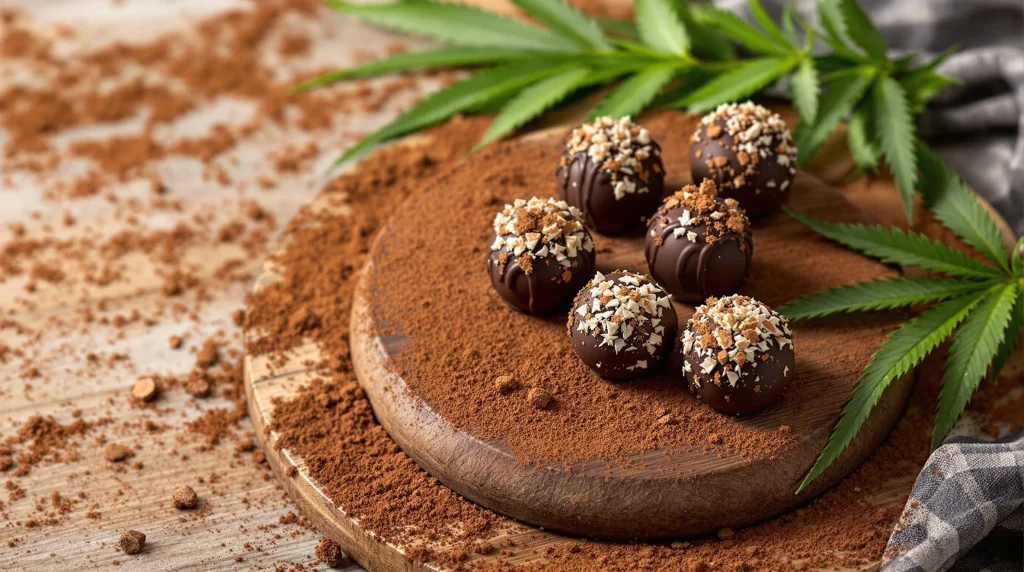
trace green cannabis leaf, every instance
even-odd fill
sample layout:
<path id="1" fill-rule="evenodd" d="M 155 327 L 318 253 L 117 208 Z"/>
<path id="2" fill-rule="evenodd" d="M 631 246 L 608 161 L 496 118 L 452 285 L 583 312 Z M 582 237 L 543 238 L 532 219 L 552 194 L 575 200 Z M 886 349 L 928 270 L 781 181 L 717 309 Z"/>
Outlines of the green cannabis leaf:
<path id="1" fill-rule="evenodd" d="M 850 443 L 886 388 L 956 332 L 946 363 L 933 444 L 942 442 L 986 374 L 996 377 L 1016 345 L 1024 325 L 1024 273 L 1020 242 L 1010 255 L 993 220 L 969 190 L 916 136 L 914 119 L 951 80 L 936 70 L 948 53 L 924 62 L 911 55 L 890 60 L 882 37 L 854 0 L 816 0 L 819 29 L 813 28 L 786 5 L 778 25 L 757 0 L 747 0 L 751 22 L 705 3 L 674 0 L 636 0 L 634 22 L 590 18 L 561 0 L 512 0 L 533 22 L 526 23 L 462 5 L 426 0 L 407 0 L 390 4 L 354 4 L 340 0 L 325 0 L 341 13 L 392 29 L 434 38 L 450 46 L 424 53 L 395 55 L 354 68 L 326 73 L 296 86 L 300 92 L 355 78 L 430 69 L 473 68 L 469 76 L 433 94 L 346 151 L 337 162 L 347 160 L 377 144 L 429 127 L 460 113 L 497 113 L 477 148 L 509 134 L 582 91 L 617 81 L 596 106 L 594 115 L 635 115 L 652 105 L 703 112 L 722 104 L 756 96 L 769 86 L 788 83 L 792 101 L 801 118 L 793 132 L 800 164 L 808 162 L 844 121 L 848 123 L 847 142 L 859 172 L 876 170 L 883 162 L 894 177 L 908 222 L 912 219 L 913 194 L 918 191 L 935 217 L 981 255 L 975 258 L 921 235 L 889 228 L 836 224 L 790 213 L 821 235 L 881 260 L 945 275 L 941 278 L 900 278 L 849 285 L 802 297 L 779 310 L 792 319 L 818 319 L 839 313 L 893 309 L 934 304 L 896 330 L 884 341 L 863 372 L 828 443 L 801 485 L 801 490 L 825 470 Z"/>
<path id="2" fill-rule="evenodd" d="M 485 68 L 478 73 L 498 72 L 525 63 L 540 67 L 526 82 L 508 78 L 499 87 L 477 80 L 424 101 L 347 151 L 338 161 L 346 160 L 374 145 L 445 120 L 455 114 L 505 110 L 503 106 L 515 104 L 487 134 L 481 145 L 506 135 L 585 88 L 617 80 L 624 83 L 598 104 L 595 114 L 636 114 L 652 104 L 703 112 L 719 105 L 754 96 L 787 77 L 793 104 L 802 117 L 794 132 L 800 164 L 807 162 L 844 120 L 850 122 L 848 141 L 859 171 L 876 169 L 883 160 L 894 175 L 908 221 L 912 216 L 912 197 L 918 182 L 913 119 L 951 79 L 935 71 L 947 54 L 918 64 L 913 57 L 888 59 L 883 39 L 854 0 L 818 0 L 817 8 L 822 30 L 815 30 L 785 6 L 780 27 L 757 0 L 747 0 L 752 22 L 707 4 L 666 0 L 635 0 L 635 21 L 593 20 L 561 0 L 513 0 L 537 25 L 524 23 L 464 5 L 421 0 L 384 4 L 356 4 L 340 0 L 325 0 L 340 12 L 385 27 L 436 39 L 454 46 L 420 54 L 399 54 L 350 69 L 326 73 L 296 86 L 302 91 L 350 79 L 390 73 L 445 68 Z M 815 44 L 821 42 L 832 52 L 815 54 Z M 584 68 L 592 73 L 587 81 L 582 80 Z"/>
<path id="3" fill-rule="evenodd" d="M 800 486 L 800 491 L 822 473 L 850 444 L 887 386 L 918 364 L 941 343 L 956 332 L 947 355 L 932 440 L 933 449 L 945 439 L 983 379 L 990 372 L 994 380 L 1018 342 L 1024 318 L 1024 278 L 1014 271 L 1009 256 L 996 226 L 964 184 L 921 143 L 916 150 L 916 162 L 921 165 L 925 183 L 922 193 L 934 216 L 967 243 L 989 258 L 991 265 L 920 235 L 890 228 L 823 222 L 792 211 L 786 211 L 820 235 L 883 261 L 939 272 L 960 278 L 908 277 L 862 282 L 814 293 L 781 306 L 778 311 L 792 320 L 814 319 L 840 313 L 904 308 L 926 303 L 938 303 L 915 317 L 889 335 L 867 365 L 826 446 Z"/>

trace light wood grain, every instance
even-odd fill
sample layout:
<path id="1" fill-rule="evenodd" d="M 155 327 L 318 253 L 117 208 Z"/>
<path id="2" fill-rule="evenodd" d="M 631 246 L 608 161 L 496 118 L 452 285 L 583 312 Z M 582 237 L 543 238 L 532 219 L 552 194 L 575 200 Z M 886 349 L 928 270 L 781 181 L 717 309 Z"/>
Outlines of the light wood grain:
<path id="1" fill-rule="evenodd" d="M 184 249 L 183 262 L 206 289 L 201 297 L 193 291 L 170 300 L 160 293 L 165 266 L 134 252 L 122 261 L 125 279 L 103 287 L 83 282 L 73 270 L 75 263 L 99 260 L 98 252 L 67 264 L 64 284 L 39 283 L 35 293 L 25 292 L 25 277 L 0 276 L 0 317 L 22 323 L 40 333 L 33 339 L 0 329 L 0 344 L 28 348 L 26 356 L 0 360 L 0 442 L 33 415 L 51 416 L 60 423 L 109 417 L 106 442 L 130 445 L 143 468 L 122 470 L 104 461 L 104 444 L 96 442 L 99 430 L 76 442 L 81 457 L 71 462 L 40 465 L 24 478 L 0 471 L 0 485 L 15 481 L 28 495 L 14 502 L 0 486 L 0 570 L 273 570 L 275 566 L 314 565 L 318 530 L 279 521 L 299 510 L 265 464 L 255 463 L 251 453 L 234 455 L 235 439 L 250 440 L 257 430 L 247 418 L 232 429 L 233 437 L 206 451 L 185 426 L 211 409 L 235 407 L 230 400 L 215 396 L 197 401 L 180 389 L 164 392 L 149 409 L 132 405 L 128 391 L 140 374 L 185 377 L 194 364 L 194 349 L 211 335 L 225 339 L 224 358 L 242 353 L 241 332 L 232 319 L 251 287 L 248 277 L 259 274 L 263 261 L 235 244 L 204 242 Z M 411 101 L 412 90 L 373 113 L 337 113 L 335 129 L 315 136 L 323 151 L 302 172 L 277 174 L 266 157 L 288 145 L 302 146 L 314 136 L 290 127 L 261 131 L 214 162 L 232 176 L 229 188 L 204 179 L 202 166 L 195 160 L 173 157 L 154 166 L 168 188 L 163 198 L 183 204 L 181 212 L 146 208 L 152 197 L 145 182 L 112 183 L 98 197 L 56 202 L 44 198 L 45 191 L 77 169 L 66 168 L 34 176 L 20 172 L 0 157 L 0 249 L 9 241 L 8 224 L 23 223 L 30 239 L 48 224 L 58 240 L 105 239 L 125 229 L 160 230 L 196 216 L 209 217 L 214 228 L 240 216 L 247 201 L 256 201 L 276 224 L 263 226 L 271 236 L 311 199 L 339 147 L 385 122 Z M 250 10 L 249 0 L 181 0 L 173 2 L 112 2 L 108 0 L 5 0 L 0 8 L 21 7 L 24 26 L 54 39 L 61 54 L 78 54 L 114 41 L 149 42 L 158 34 L 186 30 L 202 19 L 233 9 Z M 291 14 L 271 33 L 271 42 L 287 32 L 309 34 L 312 44 L 308 58 L 276 64 L 282 78 L 329 66 L 345 66 L 370 54 L 384 54 L 390 44 L 400 40 L 417 50 L 428 44 L 338 16 L 325 8 L 313 22 Z M 251 111 L 250 101 L 234 100 L 199 105 L 175 132 L 175 136 L 200 136 L 214 123 L 245 120 Z M 37 501 L 47 508 L 54 491 L 76 499 L 80 490 L 86 495 L 59 524 L 25 527 L 38 514 Z M 176 511 L 170 504 L 170 493 L 178 484 L 190 484 L 202 498 L 201 515 Z M 114 550 L 119 533 L 129 527 L 147 533 L 147 549 L 132 558 Z M 140 118 L 77 129 L 73 138 L 104 138 L 112 132 L 133 133 Z M 17 61 L 0 57 L 0 83 L 40 80 L 17 69 Z M 99 321 L 134 312 L 156 321 L 117 328 Z M 239 281 L 223 281 L 213 278 L 220 264 L 238 260 Z M 135 214 L 136 226 L 123 213 L 128 202 L 144 205 Z M 174 334 L 185 337 L 184 348 L 172 351 L 166 340 Z M 126 353 L 129 359 L 107 367 L 103 362 L 111 353 Z M 147 420 L 167 427 L 162 433 L 150 433 L 139 428 Z M 40 368 L 40 377 L 22 378 L 26 364 Z M 255 180 L 269 176 L 278 186 L 264 190 Z M 92 307 L 96 321 L 87 325 L 81 318 L 84 309 Z M 61 223 L 65 209 L 77 220 L 72 227 Z M 101 363 L 90 365 L 88 353 L 98 354 Z M 436 80 L 422 82 L 423 92 L 436 86 Z M 74 37 L 61 33 L 62 26 L 74 30 Z M 361 569 L 349 560 L 341 568 Z M 8 136 L 0 129 L 0 146 Z M 95 509 L 100 518 L 85 515 Z"/>

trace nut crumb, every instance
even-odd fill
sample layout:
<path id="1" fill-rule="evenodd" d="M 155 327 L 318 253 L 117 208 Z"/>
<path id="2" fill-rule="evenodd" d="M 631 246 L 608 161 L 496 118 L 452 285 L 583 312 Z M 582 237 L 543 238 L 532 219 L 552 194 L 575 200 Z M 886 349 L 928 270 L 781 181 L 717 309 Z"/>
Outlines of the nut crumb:
<path id="1" fill-rule="evenodd" d="M 172 502 L 174 507 L 180 510 L 194 509 L 198 506 L 199 500 L 197 493 L 190 486 L 182 485 L 174 489 L 172 496 Z"/>
<path id="2" fill-rule="evenodd" d="M 141 552 L 146 541 L 146 534 L 133 530 L 125 530 L 120 536 L 118 542 L 118 546 L 123 553 L 128 554 L 137 554 Z"/>
<path id="3" fill-rule="evenodd" d="M 134 451 L 128 447 L 120 444 L 110 444 L 105 451 L 105 457 L 108 462 L 121 462 L 133 456 L 134 455 Z"/>
<path id="4" fill-rule="evenodd" d="M 535 409 L 545 409 L 550 405 L 552 398 L 548 392 L 542 388 L 532 388 L 528 393 L 528 401 Z"/>
<path id="5" fill-rule="evenodd" d="M 494 383 L 495 387 L 501 395 L 507 395 L 512 393 L 519 389 L 519 383 L 515 378 L 509 375 L 502 375 L 495 378 Z"/>
<path id="6" fill-rule="evenodd" d="M 142 402 L 150 402 L 157 396 L 158 390 L 155 380 L 150 377 L 142 377 L 137 380 L 131 390 L 132 397 L 136 400 Z"/>

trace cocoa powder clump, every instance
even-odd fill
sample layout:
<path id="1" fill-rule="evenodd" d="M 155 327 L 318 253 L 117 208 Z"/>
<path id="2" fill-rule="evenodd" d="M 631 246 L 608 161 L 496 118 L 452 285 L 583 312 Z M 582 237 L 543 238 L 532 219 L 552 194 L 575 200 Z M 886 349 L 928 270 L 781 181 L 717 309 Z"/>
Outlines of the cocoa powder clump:
<path id="1" fill-rule="evenodd" d="M 331 539 L 324 537 L 319 542 L 315 550 L 316 557 L 320 563 L 332 568 L 340 566 L 345 559 L 345 555 L 340 546 Z"/>
<path id="2" fill-rule="evenodd" d="M 508 395 L 519 389 L 519 384 L 515 377 L 508 375 L 503 375 L 495 378 L 494 385 L 498 392 L 502 395 Z"/>

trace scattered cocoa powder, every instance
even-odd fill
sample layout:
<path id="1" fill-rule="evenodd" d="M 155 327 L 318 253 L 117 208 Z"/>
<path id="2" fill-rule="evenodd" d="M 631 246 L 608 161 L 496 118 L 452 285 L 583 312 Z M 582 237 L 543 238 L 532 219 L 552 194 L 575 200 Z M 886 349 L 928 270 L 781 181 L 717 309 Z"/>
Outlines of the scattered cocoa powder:
<path id="1" fill-rule="evenodd" d="M 306 461 L 306 469 L 331 499 L 381 538 L 395 543 L 431 541 L 457 548 L 408 548 L 406 554 L 413 561 L 433 560 L 452 567 L 466 566 L 465 557 L 500 531 L 516 539 L 517 525 L 456 496 L 425 473 L 395 446 L 377 423 L 352 370 L 348 346 L 348 316 L 358 268 L 366 258 L 372 240 L 391 211 L 414 189 L 429 188 L 434 177 L 471 145 L 485 123 L 460 119 L 440 128 L 433 146 L 412 151 L 397 146 L 371 154 L 360 167 L 330 184 L 324 193 L 347 197 L 351 215 L 304 212 L 290 225 L 291 244 L 280 258 L 282 280 L 249 298 L 247 326 L 273 334 L 249 341 L 249 352 L 284 355 L 302 343 L 304 333 L 297 332 L 291 315 L 305 307 L 323 318 L 319 328 L 310 334 L 321 347 L 323 377 L 315 378 L 293 398 L 276 402 L 272 429 L 280 435 L 277 445 Z M 725 541 L 714 537 L 663 544 L 620 544 L 568 538 L 538 552 L 528 547 L 531 535 L 502 547 L 499 556 L 489 562 L 473 561 L 476 567 L 502 569 L 517 561 L 526 570 L 545 567 L 572 571 L 658 569 L 752 569 L 793 570 L 836 566 L 858 567 L 878 559 L 908 489 L 891 499 L 891 479 L 911 479 L 928 454 L 930 421 L 942 365 L 930 359 L 918 374 L 932 381 L 918 384 L 912 402 L 888 441 L 853 475 L 805 507 L 758 525 L 737 530 Z M 710 423 L 694 437 L 710 448 L 722 447 L 728 434 L 710 413 L 692 420 L 681 412 L 651 408 L 651 420 L 638 416 L 660 433 L 667 429 L 657 421 L 667 416 L 687 418 L 686 428 Z M 765 428 L 760 448 L 792 439 L 797 430 L 778 423 Z M 499 385 L 494 374 L 459 379 L 488 379 L 489 401 Z M 607 393 L 607 406 L 621 408 L 622 390 Z M 686 129 L 669 119 L 659 128 L 680 133 Z M 471 533 L 453 533 L 446 523 L 459 522 Z M 507 375 L 508 360 L 501 359 L 502 375 Z M 449 366 L 463 359 L 460 352 L 457 360 L 440 359 Z M 331 438 L 339 433 L 353 437 L 343 440 Z M 982 389 L 999 394 L 996 384 Z M 539 555 L 545 564 L 528 563 Z M 629 417 L 645 410 L 629 409 Z M 537 381 L 527 372 L 526 381 Z"/>

